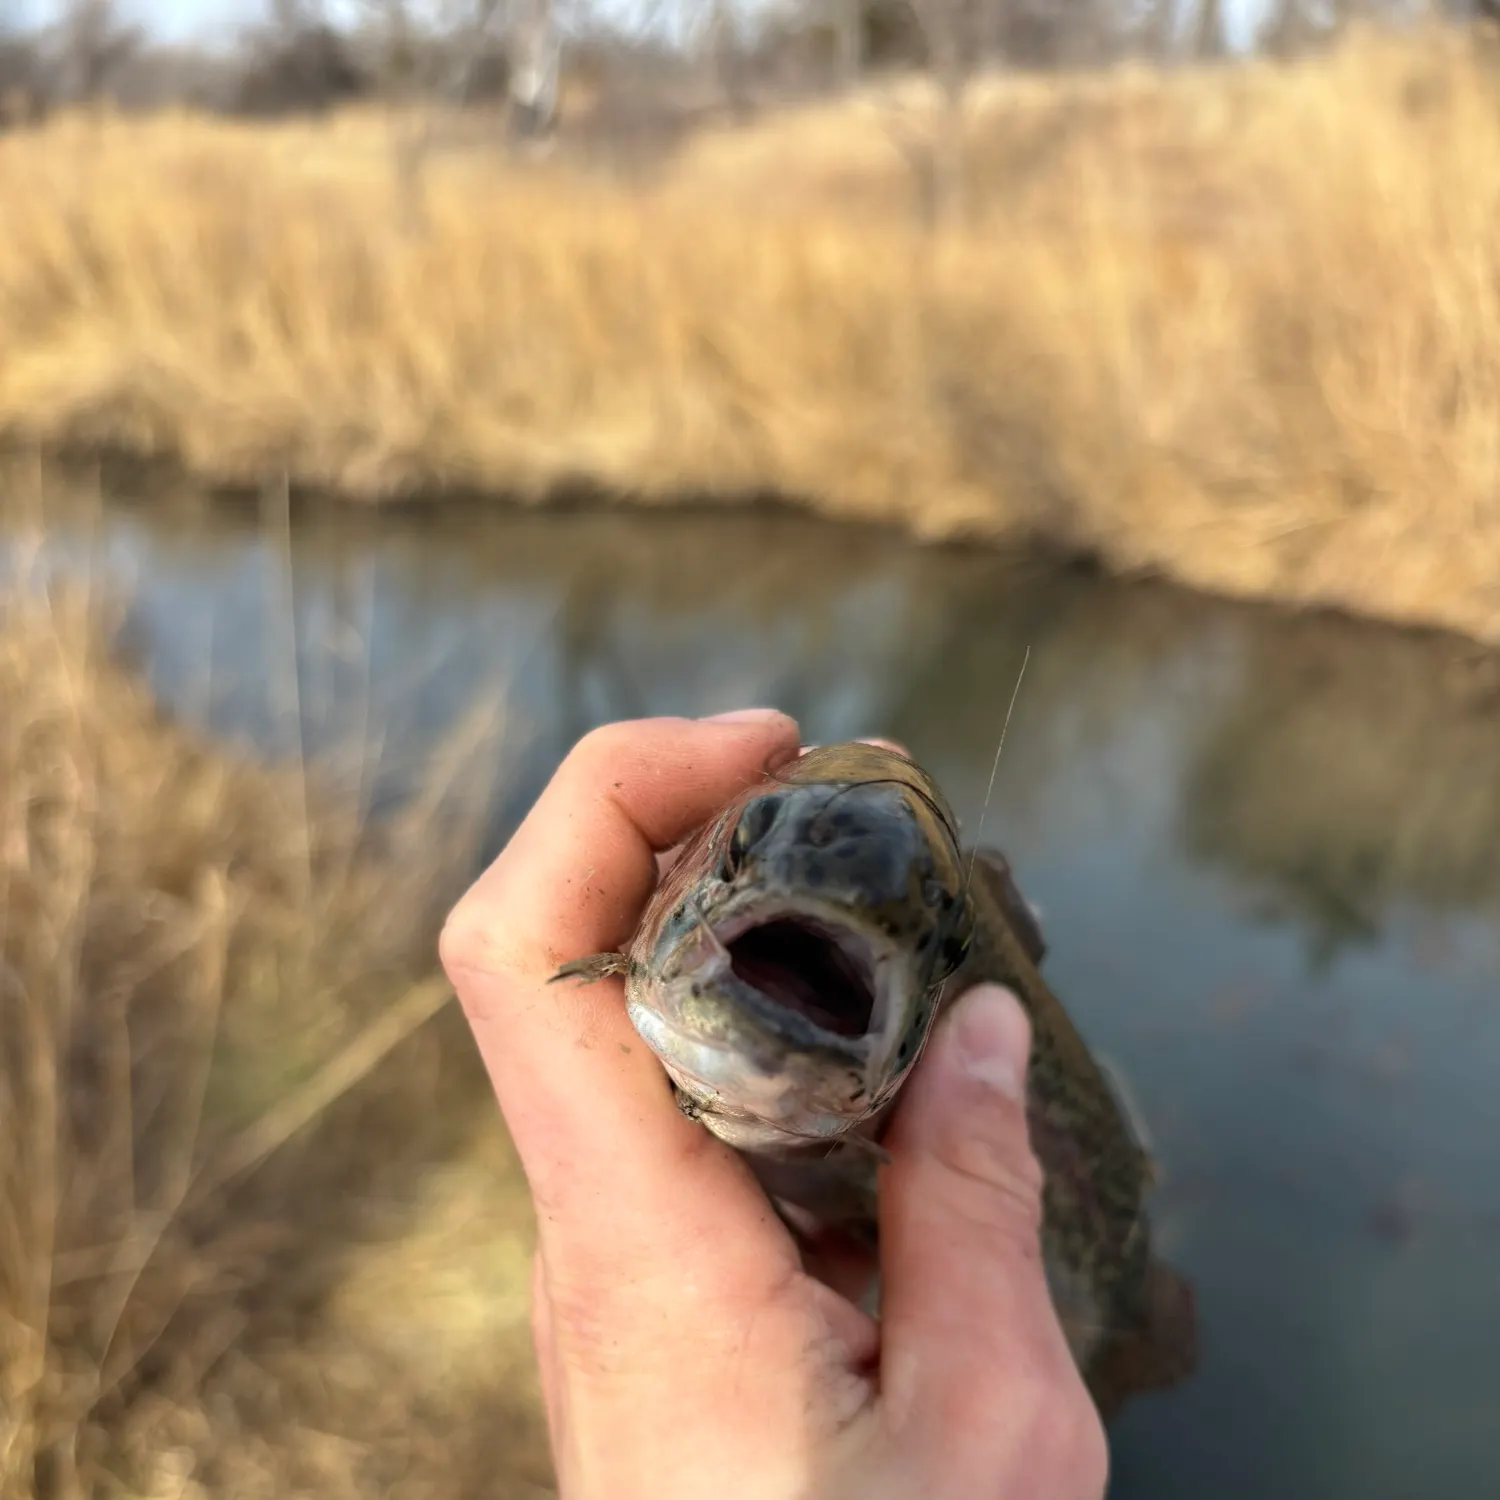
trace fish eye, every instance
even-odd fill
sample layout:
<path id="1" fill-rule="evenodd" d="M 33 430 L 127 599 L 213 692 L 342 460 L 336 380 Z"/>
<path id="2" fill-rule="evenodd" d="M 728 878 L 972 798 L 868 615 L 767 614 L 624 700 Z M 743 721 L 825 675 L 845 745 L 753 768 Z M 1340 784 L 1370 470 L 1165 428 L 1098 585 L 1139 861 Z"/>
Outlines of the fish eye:
<path id="1" fill-rule="evenodd" d="M 742 819 L 736 826 L 724 851 L 720 861 L 719 878 L 726 883 L 733 880 L 742 866 L 748 847 L 744 821 Z"/>
<path id="2" fill-rule="evenodd" d="M 951 925 L 944 923 L 939 927 L 949 927 L 943 934 L 938 963 L 946 974 L 951 975 L 959 968 L 969 955 L 975 931 L 972 911 L 964 901 L 957 911 L 950 910 L 953 919 Z"/>
<path id="3" fill-rule="evenodd" d="M 727 883 L 735 878 L 752 848 L 764 837 L 775 820 L 778 804 L 773 797 L 766 795 L 757 798 L 749 804 L 741 815 L 726 846 L 720 861 L 719 878 Z"/>
<path id="4" fill-rule="evenodd" d="M 953 934 L 945 941 L 942 952 L 942 963 L 950 974 L 958 969 L 968 955 L 970 943 L 966 934 Z"/>

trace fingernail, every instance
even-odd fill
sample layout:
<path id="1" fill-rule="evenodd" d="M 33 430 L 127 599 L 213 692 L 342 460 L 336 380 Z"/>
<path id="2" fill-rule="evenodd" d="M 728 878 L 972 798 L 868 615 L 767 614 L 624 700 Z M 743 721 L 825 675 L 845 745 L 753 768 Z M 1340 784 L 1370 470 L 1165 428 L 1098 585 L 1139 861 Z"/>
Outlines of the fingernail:
<path id="1" fill-rule="evenodd" d="M 729 723 L 745 723 L 766 722 L 774 719 L 787 717 L 781 711 L 773 708 L 747 708 L 720 713 L 703 717 L 702 722 Z"/>
<path id="2" fill-rule="evenodd" d="M 968 991 L 957 1003 L 952 1021 L 958 1056 L 966 1073 L 1013 1100 L 1023 1100 L 1030 1047 L 1030 1022 L 1016 997 L 1002 986 L 985 984 Z"/>

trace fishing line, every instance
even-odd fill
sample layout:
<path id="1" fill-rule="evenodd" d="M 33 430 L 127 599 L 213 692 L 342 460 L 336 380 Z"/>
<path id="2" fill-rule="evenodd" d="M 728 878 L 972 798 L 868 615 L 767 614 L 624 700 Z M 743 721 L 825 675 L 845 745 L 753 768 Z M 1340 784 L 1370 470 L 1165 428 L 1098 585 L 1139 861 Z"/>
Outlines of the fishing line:
<path id="1" fill-rule="evenodd" d="M 972 877 L 982 837 L 983 828 L 990 803 L 1008 729 L 1028 663 L 1031 648 L 1028 643 L 1013 691 L 1002 728 L 974 840 L 965 888 L 966 898 L 972 883 Z"/>

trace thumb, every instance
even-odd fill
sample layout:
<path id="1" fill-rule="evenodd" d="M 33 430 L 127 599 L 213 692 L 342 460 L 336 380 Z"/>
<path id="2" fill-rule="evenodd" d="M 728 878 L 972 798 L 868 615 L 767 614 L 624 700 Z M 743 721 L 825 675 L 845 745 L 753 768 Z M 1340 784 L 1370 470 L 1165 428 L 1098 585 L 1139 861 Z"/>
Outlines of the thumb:
<path id="1" fill-rule="evenodd" d="M 1086 1432 L 1058 1433 L 1056 1418 L 1082 1412 L 1084 1424 L 1096 1420 L 1051 1301 L 1040 1245 L 1042 1173 L 1029 1142 L 1025 1102 L 1031 1026 L 1016 997 L 996 985 L 982 985 L 964 994 L 943 1019 L 910 1082 L 886 1140 L 893 1161 L 884 1174 L 880 1203 L 883 1290 L 881 1387 L 888 1418 L 924 1447 L 923 1434 L 945 1451 L 975 1443 L 977 1460 L 1000 1449 L 1032 1447 L 1039 1422 L 1051 1441 L 1086 1441 Z"/>

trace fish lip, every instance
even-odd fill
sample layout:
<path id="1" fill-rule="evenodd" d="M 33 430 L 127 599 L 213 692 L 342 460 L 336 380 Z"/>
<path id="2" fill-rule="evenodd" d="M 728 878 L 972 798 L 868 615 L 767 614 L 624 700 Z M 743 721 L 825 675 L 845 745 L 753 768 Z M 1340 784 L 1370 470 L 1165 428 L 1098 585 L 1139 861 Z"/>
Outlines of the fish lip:
<path id="1" fill-rule="evenodd" d="M 857 914 L 849 908 L 813 900 L 756 894 L 732 905 L 709 920 L 715 939 L 724 948 L 751 929 L 781 919 L 792 919 L 833 942 L 858 965 L 870 989 L 872 1004 L 869 1026 L 858 1038 L 828 1030 L 807 1017 L 773 1002 L 748 983 L 741 986 L 744 998 L 749 1000 L 760 1020 L 785 1039 L 800 1042 L 812 1040 L 820 1046 L 862 1061 L 887 1033 L 893 1007 L 898 1001 L 894 962 L 900 946 L 893 940 L 857 922 Z"/>
<path id="2" fill-rule="evenodd" d="M 782 918 L 793 918 L 828 929 L 828 935 L 836 940 L 848 936 L 857 937 L 869 950 L 881 945 L 867 928 L 852 926 L 852 909 L 831 903 L 786 897 L 753 895 L 732 905 L 710 922 L 715 934 L 726 945 L 756 926 Z M 882 946 L 894 947 L 888 940 Z"/>

